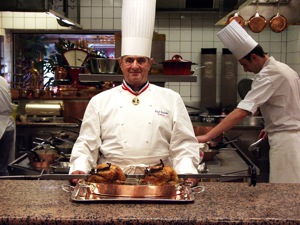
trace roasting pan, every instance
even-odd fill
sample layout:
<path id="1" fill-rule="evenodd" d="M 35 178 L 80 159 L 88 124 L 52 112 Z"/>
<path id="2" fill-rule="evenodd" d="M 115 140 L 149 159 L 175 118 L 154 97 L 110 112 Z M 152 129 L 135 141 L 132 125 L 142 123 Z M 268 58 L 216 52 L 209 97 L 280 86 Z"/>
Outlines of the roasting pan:
<path id="1" fill-rule="evenodd" d="M 194 201 L 196 193 L 201 193 L 206 189 L 202 186 L 192 187 L 189 185 L 180 184 L 176 185 L 164 185 L 160 186 L 150 185 L 137 185 L 117 184 L 95 183 L 85 182 L 81 182 L 74 187 L 69 185 L 65 185 L 61 188 L 67 192 L 71 192 L 71 200 L 78 202 L 89 202 L 93 201 L 102 202 L 121 202 L 125 201 L 126 202 L 130 201 L 134 202 L 138 201 L 139 202 L 175 202 L 190 203 Z"/>

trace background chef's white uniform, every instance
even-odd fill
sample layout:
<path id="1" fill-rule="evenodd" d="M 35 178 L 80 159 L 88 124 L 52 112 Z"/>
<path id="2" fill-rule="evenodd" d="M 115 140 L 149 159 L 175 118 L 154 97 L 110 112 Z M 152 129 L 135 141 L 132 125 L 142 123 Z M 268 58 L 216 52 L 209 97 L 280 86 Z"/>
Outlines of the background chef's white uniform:
<path id="1" fill-rule="evenodd" d="M 268 133 L 270 148 L 269 154 L 270 164 L 270 174 L 269 183 L 300 183 L 300 92 L 300 79 L 298 74 L 287 65 L 276 60 L 270 56 L 261 70 L 254 78 L 251 89 L 242 101 L 238 104 L 237 108 L 243 109 L 254 114 L 259 107 L 265 122 L 265 126 L 264 130 Z M 218 36 L 224 44 L 233 54 L 238 60 L 242 59 L 256 47 L 258 43 L 235 21 L 233 21 L 219 32 Z"/>
<path id="2" fill-rule="evenodd" d="M 141 102 L 137 105 L 132 105 L 132 99 L 136 96 L 118 86 L 112 89 L 101 93 L 92 98 L 87 107 L 83 120 L 79 137 L 76 142 L 73 148 L 72 153 L 70 173 L 75 170 L 81 170 L 87 172 L 94 166 L 99 163 L 110 162 L 120 166 L 127 174 L 138 173 L 142 173 L 145 167 L 151 165 L 158 164 L 161 158 L 166 164 L 174 167 L 177 173 L 181 174 L 186 173 L 197 173 L 196 169 L 199 163 L 199 154 L 198 145 L 188 113 L 182 100 L 179 94 L 169 89 L 150 84 L 148 88 L 142 93 L 138 97 Z M 99 159 L 99 150 L 102 154 Z"/>
<path id="3" fill-rule="evenodd" d="M 9 87 L 5 79 L 1 76 L 0 77 L 0 158 L 0 175 L 8 175 L 7 168 L 7 164 L 9 163 L 10 159 L 13 159 L 14 150 L 15 134 L 15 123 L 13 117 L 11 116 L 13 112 L 13 106 L 11 101 L 11 97 Z"/>
<path id="4" fill-rule="evenodd" d="M 266 62 L 262 69 L 254 78 L 251 89 L 243 100 L 239 104 L 237 107 L 248 111 L 254 114 L 259 106 L 265 122 L 265 126 L 264 130 L 268 133 L 270 148 L 269 159 L 270 157 L 270 177 L 269 181 L 273 183 L 300 183 L 300 111 L 300 79 L 297 73 L 288 66 L 270 57 Z"/>

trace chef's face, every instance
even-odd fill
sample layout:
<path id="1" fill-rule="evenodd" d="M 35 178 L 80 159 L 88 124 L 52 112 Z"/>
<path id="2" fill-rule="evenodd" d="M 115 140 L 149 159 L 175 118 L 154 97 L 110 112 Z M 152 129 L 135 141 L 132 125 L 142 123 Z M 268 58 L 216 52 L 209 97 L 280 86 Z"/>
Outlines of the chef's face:
<path id="1" fill-rule="evenodd" d="M 259 59 L 260 59 L 258 55 L 252 54 L 250 58 L 250 59 L 243 58 L 240 60 L 239 61 L 241 65 L 242 65 L 245 72 L 252 72 L 256 74 L 260 71 L 262 67 L 260 62 Z"/>
<path id="2" fill-rule="evenodd" d="M 150 58 L 143 56 L 130 55 L 126 55 L 119 58 L 119 63 L 124 76 L 125 81 L 129 83 L 131 85 L 135 87 L 138 87 L 145 83 L 148 79 L 148 74 L 151 67 L 153 63 L 153 58 L 150 59 Z"/>

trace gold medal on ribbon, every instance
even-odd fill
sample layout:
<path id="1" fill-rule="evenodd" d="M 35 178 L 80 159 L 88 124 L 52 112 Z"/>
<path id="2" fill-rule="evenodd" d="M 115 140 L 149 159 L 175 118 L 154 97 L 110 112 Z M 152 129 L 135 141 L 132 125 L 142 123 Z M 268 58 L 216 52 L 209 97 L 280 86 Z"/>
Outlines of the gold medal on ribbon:
<path id="1" fill-rule="evenodd" d="M 133 98 L 132 101 L 133 106 L 134 105 L 138 105 L 140 102 L 140 101 L 137 96 Z"/>

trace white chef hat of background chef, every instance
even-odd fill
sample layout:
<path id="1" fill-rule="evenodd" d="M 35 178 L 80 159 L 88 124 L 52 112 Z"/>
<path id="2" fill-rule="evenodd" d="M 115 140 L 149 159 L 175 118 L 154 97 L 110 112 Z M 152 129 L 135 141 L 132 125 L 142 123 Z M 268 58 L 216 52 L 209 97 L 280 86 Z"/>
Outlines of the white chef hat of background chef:
<path id="1" fill-rule="evenodd" d="M 156 0 L 123 0 L 122 11 L 122 38 L 121 55 L 134 55 L 145 56 L 150 58 L 151 52 L 152 40 L 154 28 L 155 16 Z"/>
<path id="2" fill-rule="evenodd" d="M 232 53 L 239 61 L 241 59 L 249 53 L 256 47 L 258 43 L 245 31 L 245 29 L 240 26 L 239 23 L 234 20 L 219 32 L 216 34 L 223 43 Z"/>

